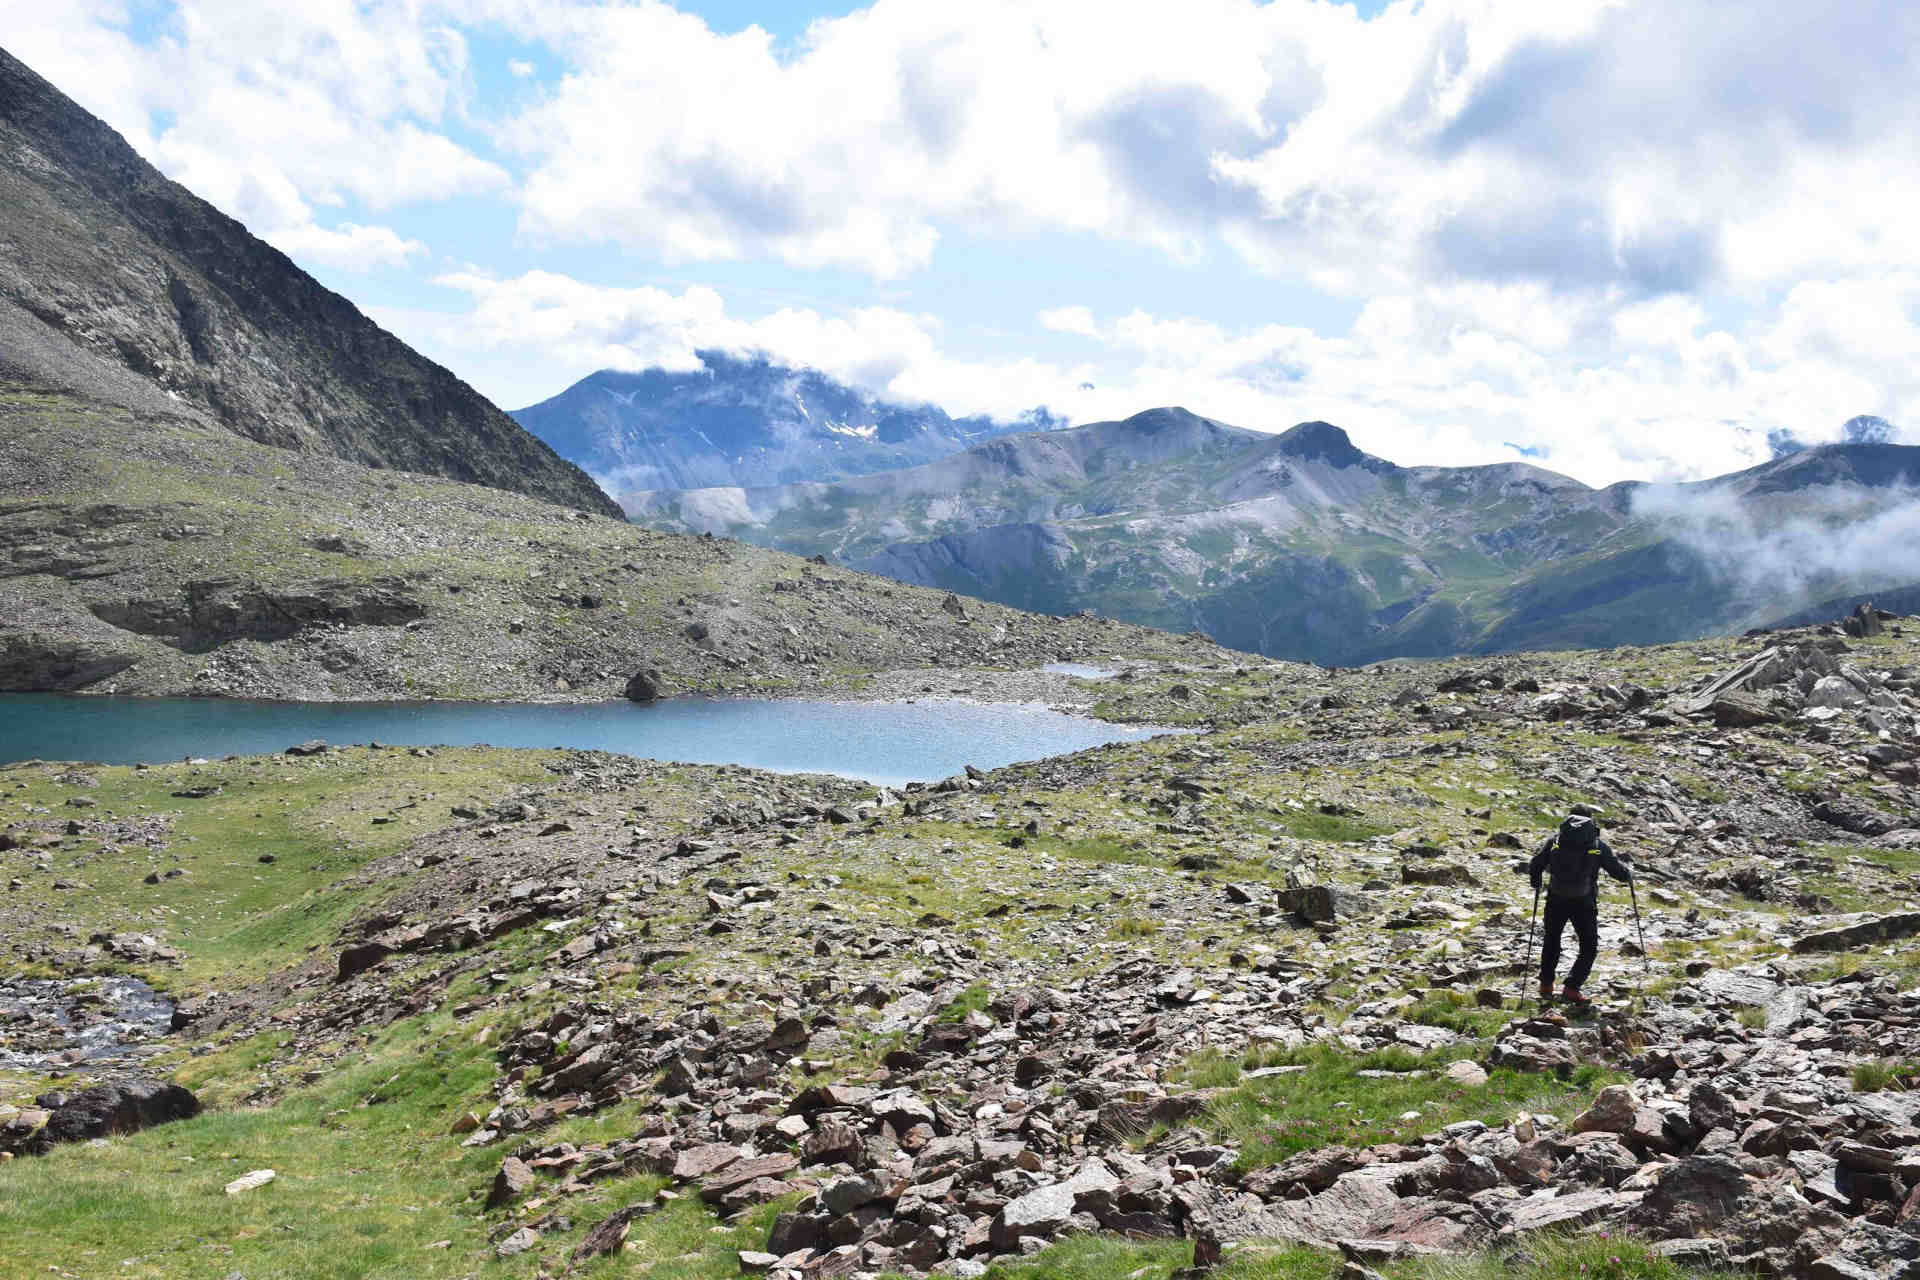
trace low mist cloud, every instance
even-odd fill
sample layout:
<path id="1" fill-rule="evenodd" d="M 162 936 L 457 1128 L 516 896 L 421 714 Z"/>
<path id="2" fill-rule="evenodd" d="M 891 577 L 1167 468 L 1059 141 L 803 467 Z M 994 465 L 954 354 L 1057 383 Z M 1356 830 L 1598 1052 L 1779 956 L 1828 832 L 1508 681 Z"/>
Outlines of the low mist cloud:
<path id="1" fill-rule="evenodd" d="M 1744 496 L 1722 489 L 1652 485 L 1635 491 L 1630 509 L 1635 517 L 1653 522 L 1699 557 L 1713 573 L 1734 586 L 1737 598 L 1748 604 L 1757 622 L 1836 596 L 1889 589 L 1920 582 L 1920 491 L 1911 475 L 1898 486 L 1871 488 L 1848 484 L 1821 485 L 1786 494 Z"/>

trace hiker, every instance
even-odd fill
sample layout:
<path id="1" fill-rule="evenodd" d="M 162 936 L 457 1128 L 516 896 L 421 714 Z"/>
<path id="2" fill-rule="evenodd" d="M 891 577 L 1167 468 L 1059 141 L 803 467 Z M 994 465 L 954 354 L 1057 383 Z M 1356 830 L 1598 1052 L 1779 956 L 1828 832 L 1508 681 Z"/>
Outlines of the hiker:
<path id="1" fill-rule="evenodd" d="M 1541 1000 L 1551 1003 L 1564 926 L 1572 923 L 1580 947 L 1561 995 L 1571 1006 L 1586 1006 L 1592 1002 L 1580 992 L 1595 962 L 1598 942 L 1598 872 L 1603 870 L 1618 881 L 1631 884 L 1631 874 L 1600 836 L 1600 826 L 1584 806 L 1578 806 L 1532 857 L 1527 866 L 1537 904 L 1545 877 L 1547 902 L 1544 925 L 1540 985 Z"/>

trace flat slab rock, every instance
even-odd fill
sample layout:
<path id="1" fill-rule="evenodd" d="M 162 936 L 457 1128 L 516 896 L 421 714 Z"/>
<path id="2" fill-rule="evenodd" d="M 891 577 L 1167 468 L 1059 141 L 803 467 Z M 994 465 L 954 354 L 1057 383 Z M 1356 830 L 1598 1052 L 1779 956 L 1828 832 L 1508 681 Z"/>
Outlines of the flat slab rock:
<path id="1" fill-rule="evenodd" d="M 1871 918 L 1847 925 L 1806 935 L 1794 942 L 1792 950 L 1799 954 L 1844 950 L 1864 945 L 1907 937 L 1920 932 L 1920 912 L 1902 912 Z"/>
<path id="2" fill-rule="evenodd" d="M 1696 989 L 1709 998 L 1736 1005 L 1763 1006 L 1772 998 L 1778 989 L 1778 984 L 1770 978 L 1714 968 L 1695 982 Z"/>
<path id="3" fill-rule="evenodd" d="M 739 1147 L 727 1144 L 706 1144 L 681 1151 L 676 1159 L 671 1171 L 673 1177 L 680 1180 L 692 1180 L 706 1177 L 741 1159 L 743 1154 Z"/>
<path id="4" fill-rule="evenodd" d="M 276 1171 L 271 1169 L 264 1169 L 251 1171 L 227 1183 L 224 1188 L 225 1195 L 236 1196 L 267 1185 L 277 1179 Z"/>
<path id="5" fill-rule="evenodd" d="M 1029 1235 L 1050 1239 L 1072 1218 L 1077 1189 L 1066 1183 L 1057 1183 L 1035 1189 L 1006 1204 L 993 1223 L 992 1238 L 996 1247 L 1006 1248 L 1015 1246 L 1021 1236 Z"/>
<path id="6" fill-rule="evenodd" d="M 1583 1226 L 1626 1213 L 1640 1202 L 1642 1193 L 1595 1190 L 1558 1193 L 1544 1189 L 1511 1204 L 1501 1235 L 1516 1235 L 1562 1227 Z"/>
<path id="7" fill-rule="evenodd" d="M 1246 1233 L 1294 1239 L 1330 1249 L 1344 1240 L 1392 1241 L 1447 1251 L 1471 1250 L 1485 1241 L 1487 1230 L 1470 1208 L 1429 1197 L 1400 1197 L 1386 1179 L 1365 1169 L 1341 1176 L 1325 1193 L 1268 1206 L 1256 1216 L 1263 1220 Z"/>

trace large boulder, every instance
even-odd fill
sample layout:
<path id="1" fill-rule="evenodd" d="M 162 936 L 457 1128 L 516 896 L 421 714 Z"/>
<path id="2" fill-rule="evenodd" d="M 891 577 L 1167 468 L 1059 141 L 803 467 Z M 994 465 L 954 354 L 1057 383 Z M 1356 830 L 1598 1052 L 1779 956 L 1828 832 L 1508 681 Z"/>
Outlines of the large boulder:
<path id="1" fill-rule="evenodd" d="M 1498 1068 L 1503 1067 L 1519 1071 L 1564 1074 L 1570 1072 L 1579 1065 L 1578 1055 L 1565 1039 L 1548 1036 L 1537 1036 L 1520 1029 L 1522 1024 L 1510 1024 L 1497 1039 L 1487 1061 L 1489 1067 Z"/>
<path id="2" fill-rule="evenodd" d="M 1021 1238 L 1030 1236 L 1048 1241 L 1065 1228 L 1075 1212 L 1076 1188 L 1065 1183 L 1057 1183 L 1038 1188 L 1007 1203 L 993 1222 L 992 1239 L 995 1248 L 1016 1249 Z"/>
<path id="3" fill-rule="evenodd" d="M 663 674 L 656 669 L 648 668 L 637 672 L 629 678 L 624 689 L 624 696 L 628 699 L 637 702 L 646 703 L 654 701 L 666 696 L 667 689 Z"/>
<path id="4" fill-rule="evenodd" d="M 1920 933 L 1920 912 L 1900 912 L 1861 920 L 1855 923 L 1805 935 L 1794 942 L 1792 950 L 1800 954 L 1846 950 L 1873 943 L 1888 941 Z"/>
<path id="5" fill-rule="evenodd" d="M 495 1176 L 486 1201 L 486 1208 L 492 1209 L 508 1203 L 522 1194 L 535 1182 L 535 1176 L 531 1168 L 521 1160 L 513 1156 L 506 1156 Z"/>
<path id="6" fill-rule="evenodd" d="M 1723 1223 L 1755 1204 L 1755 1186 L 1733 1159 L 1718 1155 L 1695 1155 L 1668 1166 L 1631 1215 L 1631 1224 L 1654 1239 L 1713 1235 Z"/>
<path id="7" fill-rule="evenodd" d="M 1600 1132 L 1621 1135 L 1629 1133 L 1632 1129 L 1640 1104 L 1632 1089 L 1625 1085 L 1611 1085 L 1602 1090 L 1591 1107 L 1576 1117 L 1568 1127 L 1572 1133 Z"/>
<path id="8" fill-rule="evenodd" d="M 1828 707 L 1837 708 L 1848 708 L 1860 705 L 1866 701 L 1866 696 L 1850 682 L 1839 676 L 1821 676 L 1814 684 L 1807 696 L 1806 706 L 1810 708 Z"/>
<path id="9" fill-rule="evenodd" d="M 1842 621 L 1843 630 L 1850 636 L 1857 638 L 1866 638 L 1879 635 L 1884 631 L 1883 618 L 1892 615 L 1884 615 L 1869 603 L 1862 603 L 1846 618 Z"/>
<path id="10" fill-rule="evenodd" d="M 1780 717 L 1765 698 L 1755 694 L 1738 691 L 1730 691 L 1717 696 L 1710 705 L 1715 725 L 1722 728 L 1746 727 L 1778 721 Z"/>
<path id="11" fill-rule="evenodd" d="M 1877 837 L 1895 829 L 1897 825 L 1894 821 L 1853 797 L 1842 796 L 1820 802 L 1814 807 L 1813 815 L 1816 819 L 1855 834 L 1868 837 Z"/>
<path id="12" fill-rule="evenodd" d="M 138 1080 L 125 1083 L 95 1086 L 70 1097 L 49 1094 L 40 1099 L 42 1107 L 21 1112 L 21 1116 L 44 1116 L 44 1124 L 24 1125 L 16 1121 L 0 1131 L 0 1149 L 20 1154 L 44 1154 L 58 1144 L 129 1134 L 151 1126 L 192 1117 L 201 1111 L 197 1097 L 180 1085 L 151 1080 Z"/>
<path id="13" fill-rule="evenodd" d="M 1371 905 L 1364 894 L 1335 888 L 1328 885 L 1305 885 L 1282 888 L 1276 891 L 1277 903 L 1280 909 L 1307 923 L 1329 923 L 1370 914 Z"/>

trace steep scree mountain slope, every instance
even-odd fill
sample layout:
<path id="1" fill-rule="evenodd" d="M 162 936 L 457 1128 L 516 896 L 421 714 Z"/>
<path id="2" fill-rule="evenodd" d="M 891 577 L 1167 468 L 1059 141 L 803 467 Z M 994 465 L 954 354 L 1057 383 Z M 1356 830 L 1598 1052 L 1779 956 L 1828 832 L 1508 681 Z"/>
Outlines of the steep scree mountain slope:
<path id="1" fill-rule="evenodd" d="M 1276 435 L 1238 429 L 1177 409 L 1156 409 L 1122 421 L 1000 439 L 926 466 L 835 483 L 629 495 L 633 518 L 663 528 L 721 533 L 804 554 L 827 553 L 866 570 L 1035 610 L 1064 613 L 1082 609 L 1173 630 L 1198 628 L 1233 648 L 1344 665 L 1388 657 L 1660 642 L 1760 623 L 1812 602 L 1909 582 L 1895 559 L 1869 555 L 1861 530 L 1892 538 L 1888 520 L 1914 502 L 1906 480 L 1920 476 L 1920 450 L 1883 444 L 1813 448 L 1751 470 L 1694 485 L 1590 487 L 1526 463 L 1461 468 L 1402 467 L 1360 451 L 1340 428 L 1315 421 Z M 1768 572 L 1763 546 L 1794 562 L 1792 571 Z M 1776 542 L 1783 528 L 1798 531 L 1794 548 Z"/>
<path id="2" fill-rule="evenodd" d="M 588 478 L 445 369 L 420 356 L 247 230 L 143 161 L 123 139 L 5 51 L 0 49 L 0 317 L 0 375 L 139 410 L 195 415 L 262 443 L 491 485 L 600 514 L 619 510 Z"/>
<path id="3" fill-rule="evenodd" d="M 996 436 L 1053 425 L 1045 410 L 1036 410 L 1014 424 L 981 417 L 954 419 L 933 405 L 908 405 L 882 400 L 815 371 L 705 350 L 698 371 L 598 371 L 547 401 L 514 412 L 514 417 L 563 456 L 585 467 L 613 492 L 766 485 L 838 479 L 929 462 Z"/>

